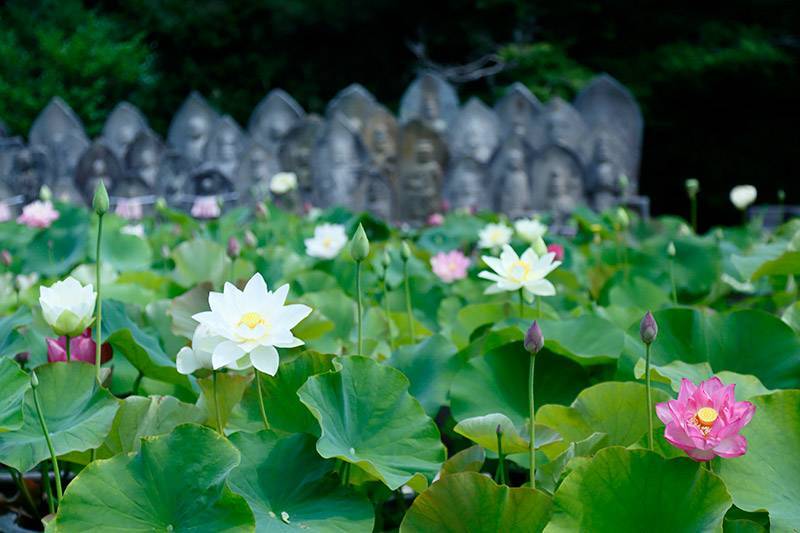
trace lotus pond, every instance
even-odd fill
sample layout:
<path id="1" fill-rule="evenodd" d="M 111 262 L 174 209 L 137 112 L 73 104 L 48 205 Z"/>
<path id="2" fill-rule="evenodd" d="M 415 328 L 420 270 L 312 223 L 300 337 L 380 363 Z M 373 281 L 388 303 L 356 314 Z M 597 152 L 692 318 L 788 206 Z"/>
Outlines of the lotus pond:
<path id="1" fill-rule="evenodd" d="M 0 223 L 3 273 L 0 277 L 0 464 L 0 531 L 315 531 L 326 532 L 797 531 L 800 526 L 800 310 L 795 276 L 800 273 L 800 220 L 766 232 L 757 222 L 697 234 L 679 217 L 643 220 L 628 212 L 575 212 L 569 239 L 546 231 L 547 219 L 511 222 L 490 214 L 451 213 L 418 230 L 391 226 L 368 215 L 333 209 L 300 217 L 274 207 L 232 208 L 218 218 L 201 221 L 162 205 L 139 222 L 56 203 L 57 217 L 40 224 Z"/>

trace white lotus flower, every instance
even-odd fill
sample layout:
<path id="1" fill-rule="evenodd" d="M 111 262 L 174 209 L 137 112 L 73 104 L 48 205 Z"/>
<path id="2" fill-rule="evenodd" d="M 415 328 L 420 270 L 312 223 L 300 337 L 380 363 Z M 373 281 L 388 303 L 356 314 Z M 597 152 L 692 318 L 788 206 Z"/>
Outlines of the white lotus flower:
<path id="1" fill-rule="evenodd" d="M 297 186 L 297 178 L 294 172 L 278 172 L 271 178 L 269 187 L 271 192 L 275 194 L 284 194 L 296 188 Z"/>
<path id="2" fill-rule="evenodd" d="M 77 280 L 70 276 L 64 280 L 57 282 L 50 287 L 41 286 L 39 300 L 45 320 L 51 327 L 57 335 L 61 336 L 65 335 L 73 337 L 80 335 L 93 321 L 93 315 L 97 295 L 90 283 L 84 286 Z"/>
<path id="3" fill-rule="evenodd" d="M 744 210 L 752 204 L 757 199 L 757 189 L 751 185 L 741 185 L 732 188 L 730 192 L 730 200 L 737 209 Z"/>
<path id="4" fill-rule="evenodd" d="M 331 259 L 337 256 L 347 243 L 348 241 L 344 226 L 339 224 L 326 224 L 316 225 L 313 237 L 305 240 L 306 252 L 308 256 L 326 259 Z"/>
<path id="5" fill-rule="evenodd" d="M 502 223 L 490 223 L 480 230 L 478 246 L 481 248 L 499 248 L 510 243 L 513 233 L 511 228 Z"/>
<path id="6" fill-rule="evenodd" d="M 514 227 L 518 235 L 527 242 L 532 243 L 539 238 L 543 238 L 549 228 L 536 219 L 521 219 L 514 222 Z"/>
<path id="7" fill-rule="evenodd" d="M 214 349 L 212 355 L 212 365 L 215 370 L 232 364 L 240 368 L 252 364 L 257 370 L 275 376 L 280 359 L 276 348 L 290 348 L 302 345 L 303 341 L 293 336 L 291 329 L 311 313 L 312 309 L 303 304 L 284 305 L 289 289 L 288 283 L 273 292 L 269 291 L 261 274 L 255 273 L 242 291 L 230 283 L 225 283 L 223 293 L 213 292 L 209 294 L 210 311 L 195 314 L 193 318 L 202 325 L 206 326 L 210 333 L 224 339 Z"/>
<path id="8" fill-rule="evenodd" d="M 182 374 L 188 375 L 200 369 L 213 369 L 212 362 L 212 356 L 215 349 L 220 343 L 226 340 L 222 337 L 212 334 L 208 327 L 204 325 L 199 325 L 195 330 L 192 339 L 192 347 L 183 347 L 178 353 L 176 359 L 176 364 L 178 372 Z M 243 357 L 242 365 L 233 364 L 226 367 L 236 370 L 245 370 L 251 366 L 249 359 Z"/>
<path id="9" fill-rule="evenodd" d="M 527 296 L 551 296 L 557 294 L 554 285 L 544 278 L 562 263 L 555 260 L 555 252 L 550 252 L 538 257 L 532 249 L 528 248 L 520 258 L 510 245 L 505 245 L 499 258 L 483 256 L 482 260 L 495 272 L 481 271 L 478 277 L 495 282 L 484 291 L 487 295 L 507 291 L 516 291 L 523 288 Z"/>

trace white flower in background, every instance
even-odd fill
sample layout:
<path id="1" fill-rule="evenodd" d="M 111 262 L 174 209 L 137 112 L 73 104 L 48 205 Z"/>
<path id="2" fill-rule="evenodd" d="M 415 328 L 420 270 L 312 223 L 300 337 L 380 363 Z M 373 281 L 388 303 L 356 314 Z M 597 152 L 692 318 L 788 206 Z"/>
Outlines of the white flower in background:
<path id="1" fill-rule="evenodd" d="M 294 172 L 278 172 L 271 178 L 269 187 L 271 192 L 275 194 L 284 194 L 296 188 L 297 186 L 297 178 Z"/>
<path id="2" fill-rule="evenodd" d="M 549 228 L 536 219 L 521 219 L 514 222 L 514 227 L 518 235 L 524 240 L 530 243 L 532 243 L 539 238 L 543 238 Z"/>
<path id="3" fill-rule="evenodd" d="M 183 347 L 178 353 L 176 359 L 176 364 L 178 372 L 182 374 L 189 375 L 200 369 L 213 369 L 212 362 L 212 358 L 214 350 L 220 343 L 226 340 L 222 337 L 212 334 L 208 327 L 204 325 L 199 325 L 195 330 L 192 339 L 192 343 L 191 347 Z M 249 359 L 243 357 L 242 366 L 238 366 L 234 363 L 226 367 L 236 370 L 245 370 L 251 366 Z"/>
<path id="4" fill-rule="evenodd" d="M 481 248 L 499 248 L 510 243 L 513 233 L 511 228 L 502 223 L 490 223 L 480 230 L 478 246 Z"/>
<path id="5" fill-rule="evenodd" d="M 730 190 L 730 200 L 737 209 L 744 210 L 752 204 L 757 199 L 757 191 L 755 187 L 751 185 L 739 185 Z"/>
<path id="6" fill-rule="evenodd" d="M 97 295 L 91 284 L 84 286 L 74 278 L 70 276 L 64 280 L 57 282 L 50 287 L 41 286 L 39 301 L 46 321 L 58 336 L 67 335 L 72 337 L 80 335 L 93 321 L 93 315 Z"/>
<path id="7" fill-rule="evenodd" d="M 32 287 L 38 282 L 40 278 L 38 273 L 34 272 L 26 275 L 22 274 L 17 275 L 15 281 L 17 288 L 20 292 L 26 291 Z"/>
<path id="8" fill-rule="evenodd" d="M 252 364 L 257 370 L 275 376 L 280 359 L 276 348 L 290 348 L 302 345 L 303 341 L 293 336 L 291 329 L 311 313 L 312 309 L 303 304 L 284 305 L 289 289 L 288 283 L 273 292 L 269 291 L 261 273 L 256 273 L 248 282 L 243 292 L 231 283 L 225 283 L 223 293 L 213 292 L 209 294 L 210 311 L 195 314 L 193 318 L 203 326 L 207 327 L 210 333 L 223 338 L 212 352 L 212 365 L 215 370 L 232 364 L 240 368 Z"/>
<path id="9" fill-rule="evenodd" d="M 561 261 L 555 261 L 555 252 L 550 252 L 538 257 L 532 248 L 528 248 L 520 258 L 510 245 L 505 245 L 499 258 L 483 256 L 482 260 L 495 272 L 481 271 L 478 277 L 495 282 L 484 291 L 487 295 L 507 291 L 516 291 L 523 288 L 527 296 L 550 296 L 555 295 L 556 291 L 552 283 L 544 278 L 551 272 L 560 265 Z"/>
<path id="10" fill-rule="evenodd" d="M 344 226 L 339 224 L 329 224 L 325 223 L 315 227 L 313 238 L 305 239 L 306 252 L 308 256 L 325 259 L 331 259 L 337 256 L 347 243 L 348 241 Z"/>
<path id="11" fill-rule="evenodd" d="M 124 226 L 120 229 L 120 233 L 122 234 L 135 236 L 144 239 L 145 237 L 144 228 L 142 224 L 137 224 L 135 225 L 128 225 Z"/>

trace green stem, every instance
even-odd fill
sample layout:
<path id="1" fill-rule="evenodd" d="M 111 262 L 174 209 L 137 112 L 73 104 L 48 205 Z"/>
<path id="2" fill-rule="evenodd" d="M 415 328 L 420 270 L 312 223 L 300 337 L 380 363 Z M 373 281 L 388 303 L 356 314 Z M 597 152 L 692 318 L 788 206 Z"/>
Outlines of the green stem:
<path id="1" fill-rule="evenodd" d="M 502 432 L 498 430 L 497 434 L 498 454 L 498 467 L 496 476 L 499 484 L 503 485 L 507 484 L 505 464 L 505 456 L 502 450 Z"/>
<path id="2" fill-rule="evenodd" d="M 41 484 L 44 486 L 47 497 L 48 506 L 49 514 L 55 514 L 55 504 L 52 492 L 48 469 L 46 463 L 42 463 L 40 471 L 41 473 Z"/>
<path id="3" fill-rule="evenodd" d="M 357 355 L 363 355 L 362 322 L 362 299 L 361 276 L 361 261 L 356 261 L 356 282 L 357 304 Z"/>
<path id="4" fill-rule="evenodd" d="M 51 458 L 52 466 L 55 478 L 57 498 L 59 503 L 63 497 L 63 493 L 59 468 L 58 462 L 46 424 L 41 407 L 37 390 L 37 387 L 32 387 L 32 393 L 38 417 L 48 448 Z"/>
<path id="5" fill-rule="evenodd" d="M 30 508 L 33 515 L 40 518 L 37 506 L 35 504 L 22 475 L 13 468 L 8 467 L 11 475 L 18 487 L 26 502 Z"/>
<path id="6" fill-rule="evenodd" d="M 525 290 L 521 287 L 518 291 L 519 299 L 519 316 L 520 318 L 524 318 L 524 296 L 523 291 Z"/>
<path id="7" fill-rule="evenodd" d="M 65 350 L 66 354 L 66 358 L 67 362 L 71 362 L 71 337 L 68 335 L 65 336 L 66 340 L 66 346 Z"/>
<path id="8" fill-rule="evenodd" d="M 138 371 L 138 373 L 133 384 L 132 391 L 132 395 L 138 395 L 143 375 L 142 371 Z"/>
<path id="9" fill-rule="evenodd" d="M 653 438 L 653 409 L 652 404 L 651 389 L 650 366 L 650 345 L 649 342 L 646 346 L 646 362 L 645 366 L 646 388 L 646 402 L 648 417 L 648 446 L 650 450 L 653 450 L 654 443 Z"/>
<path id="10" fill-rule="evenodd" d="M 670 259 L 670 277 L 672 290 L 672 294 L 673 304 L 677 306 L 677 294 L 675 281 L 674 270 L 674 259 Z"/>
<path id="11" fill-rule="evenodd" d="M 384 293 L 383 298 L 386 318 L 388 330 L 388 339 L 391 352 L 394 352 L 394 343 L 392 331 L 392 327 L 390 315 L 389 300 L 388 296 L 389 292 L 385 277 L 384 276 L 383 285 L 383 291 Z"/>
<path id="12" fill-rule="evenodd" d="M 695 196 L 690 197 L 691 209 L 691 221 L 692 229 L 695 234 L 697 233 L 697 200 Z"/>
<path id="13" fill-rule="evenodd" d="M 408 271 L 408 261 L 404 261 L 403 273 L 404 273 L 405 296 L 409 335 L 412 345 L 415 341 L 414 322 L 411 300 L 411 295 Z"/>
<path id="14" fill-rule="evenodd" d="M 98 215 L 98 232 L 96 246 L 96 279 L 97 301 L 97 306 L 95 328 L 95 332 L 96 352 L 95 356 L 96 378 L 98 383 L 101 383 L 101 361 L 102 339 L 102 307 L 101 284 L 101 244 L 103 221 L 103 215 Z"/>
<path id="15" fill-rule="evenodd" d="M 264 426 L 265 430 L 269 430 L 270 426 L 267 418 L 261 383 L 261 374 L 259 370 L 255 369 L 255 377 L 256 383 L 259 402 L 259 407 L 261 416 Z"/>
<path id="16" fill-rule="evenodd" d="M 349 485 L 350 474 L 351 470 L 351 463 L 347 462 L 345 462 L 344 466 L 343 485 L 345 486 Z"/>
<path id="17" fill-rule="evenodd" d="M 531 355 L 529 374 L 529 404 L 530 424 L 529 432 L 530 442 L 529 446 L 530 462 L 530 484 L 531 488 L 535 488 L 535 421 L 534 417 L 535 413 L 534 402 L 534 378 L 535 356 Z"/>
<path id="18" fill-rule="evenodd" d="M 217 384 L 217 371 L 212 369 L 212 382 L 214 401 L 215 412 L 217 429 L 220 435 L 224 436 L 223 427 L 221 421 L 221 417 L 218 397 Z"/>

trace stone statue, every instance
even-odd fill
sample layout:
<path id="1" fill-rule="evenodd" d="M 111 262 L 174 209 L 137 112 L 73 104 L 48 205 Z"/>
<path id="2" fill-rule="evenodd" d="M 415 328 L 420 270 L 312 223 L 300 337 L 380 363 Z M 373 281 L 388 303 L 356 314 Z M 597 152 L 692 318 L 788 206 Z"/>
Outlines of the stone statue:
<path id="1" fill-rule="evenodd" d="M 122 102 L 117 104 L 108 117 L 104 125 L 101 135 L 104 142 L 115 154 L 121 160 L 124 158 L 130 145 L 134 140 L 139 132 L 148 128 L 146 120 L 138 108 L 127 102 Z"/>
<path id="2" fill-rule="evenodd" d="M 312 158 L 312 170 L 315 204 L 322 207 L 343 206 L 355 211 L 364 209 L 365 205 L 364 175 L 365 171 L 366 151 L 357 133 L 350 128 L 349 124 L 336 118 L 329 121 L 317 142 Z"/>
<path id="3" fill-rule="evenodd" d="M 352 131 L 362 134 L 365 127 L 377 103 L 373 95 L 359 84 L 351 84 L 336 95 L 329 103 L 326 110 L 326 119 L 330 120 L 336 117 L 345 122 Z"/>
<path id="4" fill-rule="evenodd" d="M 219 119 L 217 114 L 200 94 L 196 92 L 192 92 L 174 116 L 169 128 L 167 142 L 172 148 L 182 155 L 193 165 L 200 165 L 204 160 L 206 147 Z"/>
<path id="5" fill-rule="evenodd" d="M 23 195 L 25 203 L 29 203 L 39 198 L 41 187 L 47 183 L 50 171 L 50 167 L 46 151 L 40 147 L 34 146 L 20 148 L 15 154 L 13 160 L 8 183 L 12 184 L 13 193 Z"/>
<path id="6" fill-rule="evenodd" d="M 447 161 L 447 149 L 445 143 L 439 134 L 420 120 L 413 120 L 401 127 L 400 140 L 399 175 L 394 192 L 394 214 L 396 218 L 415 224 L 424 224 L 429 216 L 442 210 L 442 199 L 440 195 L 443 182 L 443 170 Z"/>
<path id="7" fill-rule="evenodd" d="M 543 135 L 544 131 L 541 125 L 544 113 L 544 105 L 530 91 L 525 85 L 519 82 L 515 82 L 495 105 L 495 111 L 500 120 L 501 138 L 505 138 L 512 134 L 527 138 L 533 148 L 540 148 L 544 143 Z"/>
<path id="8" fill-rule="evenodd" d="M 0 180 L 10 183 L 9 179 L 13 166 L 14 160 L 17 154 L 26 147 L 21 137 L 6 137 L 4 138 L 0 138 Z"/>
<path id="9" fill-rule="evenodd" d="M 231 180 L 235 178 L 240 159 L 248 143 L 245 133 L 237 123 L 228 114 L 218 121 L 206 147 L 205 162 L 216 168 Z"/>
<path id="10" fill-rule="evenodd" d="M 546 145 L 553 144 L 572 151 L 578 157 L 582 164 L 588 164 L 592 149 L 590 132 L 583 119 L 574 107 L 559 97 L 555 97 L 547 103 L 539 132 L 534 132 L 528 141 L 535 147 L 536 137 L 540 137 L 544 140 L 544 144 L 539 146 L 539 150 Z"/>
<path id="11" fill-rule="evenodd" d="M 608 74 L 603 74 L 594 78 L 578 95 L 575 100 L 575 107 L 583 117 L 594 138 L 604 137 L 613 141 L 601 141 L 606 144 L 605 150 L 619 149 L 621 153 L 608 156 L 622 165 L 622 171 L 630 179 L 632 193 L 637 191 L 639 165 L 640 161 L 643 130 L 643 118 L 639 107 L 629 90 Z"/>
<path id="12" fill-rule="evenodd" d="M 532 164 L 532 208 L 537 211 L 549 211 L 553 212 L 556 223 L 561 223 L 580 205 L 585 205 L 583 168 L 578 156 L 570 150 L 561 146 L 552 144 L 543 148 L 535 157 Z"/>
<path id="13" fill-rule="evenodd" d="M 499 142 L 499 122 L 495 113 L 477 98 L 471 98 L 463 108 L 458 113 L 449 132 L 449 142 L 451 157 L 458 159 L 468 157 L 482 164 L 487 164 L 491 158 Z"/>
<path id="14" fill-rule="evenodd" d="M 377 173 L 384 176 L 390 184 L 396 180 L 397 163 L 398 141 L 399 132 L 396 119 L 388 109 L 378 103 L 374 108 L 366 123 L 362 135 L 370 160 L 370 164 Z"/>
<path id="15" fill-rule="evenodd" d="M 414 119 L 419 119 L 429 127 L 440 134 L 445 134 L 458 112 L 458 97 L 454 88 L 447 82 L 436 74 L 428 72 L 422 75 L 412 82 L 402 97 L 400 105 L 399 118 L 401 124 L 405 124 Z"/>
<path id="16" fill-rule="evenodd" d="M 622 186 L 622 176 L 626 175 L 625 162 L 622 158 L 625 151 L 625 147 L 620 146 L 620 139 L 601 131 L 595 136 L 595 148 L 592 160 L 588 168 L 586 179 L 586 189 L 592 200 L 592 206 L 600 212 L 615 206 L 628 194 L 628 190 Z"/>
<path id="17" fill-rule="evenodd" d="M 301 106 L 287 93 L 280 89 L 272 89 L 256 107 L 252 113 L 248 123 L 248 131 L 253 140 L 269 150 L 272 154 L 276 154 L 284 137 L 305 115 Z"/>
<path id="18" fill-rule="evenodd" d="M 74 196 L 74 188 L 72 184 L 75 168 L 80 157 L 90 144 L 80 120 L 71 108 L 60 98 L 54 97 L 34 121 L 29 133 L 29 144 L 39 146 L 46 151 L 51 170 L 51 186 L 54 190 L 58 188 L 69 197 Z"/>
<path id="19" fill-rule="evenodd" d="M 241 201 L 248 201 L 251 197 L 257 201 L 262 201 L 270 196 L 269 189 L 270 180 L 280 169 L 278 162 L 272 152 L 262 145 L 252 140 L 249 146 L 243 155 L 234 180 L 234 184 Z"/>
<path id="20" fill-rule="evenodd" d="M 158 136 L 148 128 L 140 131 L 128 147 L 124 160 L 126 175 L 146 183 L 151 192 L 156 192 L 157 184 L 164 147 L 162 142 Z"/>
<path id="21" fill-rule="evenodd" d="M 75 182 L 86 204 L 91 205 L 96 186 L 103 180 L 109 195 L 114 195 L 124 176 L 124 172 L 121 163 L 112 150 L 101 140 L 93 142 L 80 158 L 76 170 Z"/>
<path id="22" fill-rule="evenodd" d="M 189 177 L 190 173 L 195 166 L 190 163 L 183 155 L 172 149 L 165 149 L 162 153 L 159 161 L 158 174 L 156 180 L 156 193 L 161 196 L 167 199 L 172 200 L 187 192 L 190 188 L 189 181 Z"/>
<path id="23" fill-rule="evenodd" d="M 489 169 L 487 164 L 471 157 L 465 156 L 452 162 L 447 172 L 443 195 L 449 206 L 453 209 L 461 209 L 473 212 L 488 209 L 490 204 L 487 192 L 487 187 L 489 180 Z"/>
<path id="24" fill-rule="evenodd" d="M 300 196 L 303 201 L 312 201 L 313 193 L 313 184 L 311 172 L 312 152 L 316 144 L 317 139 L 323 130 L 324 122 L 318 115 L 310 114 L 301 120 L 285 135 L 278 154 L 281 171 L 294 172 L 297 178 Z"/>
<path id="25" fill-rule="evenodd" d="M 509 218 L 514 219 L 530 216 L 532 209 L 532 182 L 529 169 L 532 161 L 532 150 L 522 133 L 513 134 L 505 140 L 491 161 L 492 190 L 494 194 L 494 205 L 495 209 L 506 214 Z"/>
<path id="26" fill-rule="evenodd" d="M 215 197 L 225 195 L 234 192 L 234 183 L 218 170 L 212 167 L 206 167 L 194 171 L 190 176 L 188 186 L 188 195 L 196 197 Z"/>

